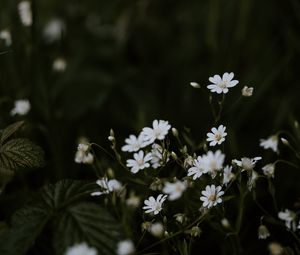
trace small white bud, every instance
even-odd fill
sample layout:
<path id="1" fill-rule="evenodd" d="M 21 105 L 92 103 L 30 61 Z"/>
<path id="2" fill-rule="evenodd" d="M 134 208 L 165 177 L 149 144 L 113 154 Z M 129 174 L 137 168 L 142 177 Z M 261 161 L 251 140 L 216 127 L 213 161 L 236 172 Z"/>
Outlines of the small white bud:
<path id="1" fill-rule="evenodd" d="M 284 145 L 289 146 L 289 141 L 287 139 L 283 138 L 281 138 L 281 141 Z"/>
<path id="2" fill-rule="evenodd" d="M 190 85 L 194 88 L 200 88 L 201 86 L 196 82 L 190 82 Z"/>
<path id="3" fill-rule="evenodd" d="M 223 218 L 221 221 L 222 226 L 227 229 L 229 229 L 231 226 L 227 218 Z"/>
<path id="4" fill-rule="evenodd" d="M 173 127 L 171 130 L 172 130 L 172 134 L 176 137 L 178 137 L 178 130 L 177 129 Z"/>
<path id="5" fill-rule="evenodd" d="M 246 97 L 250 97 L 254 94 L 253 93 L 254 88 L 252 87 L 244 86 L 242 90 L 242 96 Z"/>
<path id="6" fill-rule="evenodd" d="M 270 236 L 270 232 L 269 231 L 265 225 L 260 225 L 258 229 L 258 239 L 266 239 Z"/>

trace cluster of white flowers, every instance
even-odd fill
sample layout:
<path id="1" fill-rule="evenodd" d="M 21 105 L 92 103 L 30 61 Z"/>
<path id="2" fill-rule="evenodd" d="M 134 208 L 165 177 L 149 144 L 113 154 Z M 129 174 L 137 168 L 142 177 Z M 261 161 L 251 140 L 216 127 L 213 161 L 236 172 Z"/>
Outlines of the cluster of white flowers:
<path id="1" fill-rule="evenodd" d="M 132 173 L 135 174 L 142 170 L 151 166 L 156 169 L 161 166 L 164 159 L 164 148 L 154 141 L 160 141 L 164 140 L 168 133 L 171 127 L 167 121 L 161 120 L 154 120 L 152 124 L 152 128 L 148 127 L 143 128 L 141 132 L 138 136 L 132 135 L 125 139 L 125 145 L 121 149 L 125 152 L 137 152 L 133 154 L 133 159 L 128 159 L 126 165 L 128 167 L 129 167 Z M 145 147 L 150 145 L 152 145 L 150 150 L 147 151 Z M 166 161 L 168 160 L 167 156 L 165 160 Z M 145 148 L 145 151 L 141 150 Z"/>
<path id="2" fill-rule="evenodd" d="M 29 1 L 21 1 L 18 5 L 19 14 L 20 18 L 21 21 L 24 26 L 31 26 L 32 24 L 32 17 L 31 2 Z"/>
<path id="3" fill-rule="evenodd" d="M 29 112 L 31 108 L 31 104 L 30 104 L 29 100 L 25 99 L 20 99 L 22 100 L 16 100 L 14 103 L 14 107 L 11 111 L 10 113 L 12 116 L 17 115 L 25 115 Z"/>

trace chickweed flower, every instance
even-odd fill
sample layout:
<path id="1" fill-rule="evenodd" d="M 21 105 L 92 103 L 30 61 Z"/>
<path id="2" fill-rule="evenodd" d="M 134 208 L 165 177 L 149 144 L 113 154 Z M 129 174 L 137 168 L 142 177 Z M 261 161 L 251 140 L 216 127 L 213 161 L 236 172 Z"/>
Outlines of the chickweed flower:
<path id="1" fill-rule="evenodd" d="M 265 225 L 260 225 L 258 229 L 258 239 L 266 239 L 270 236 L 270 232 L 269 231 Z"/>
<path id="2" fill-rule="evenodd" d="M 14 107 L 11 111 L 10 113 L 12 116 L 17 115 L 25 115 L 29 112 L 31 108 L 31 105 L 29 101 L 30 100 L 24 99 L 20 100 L 16 100 L 14 103 Z"/>
<path id="3" fill-rule="evenodd" d="M 278 137 L 277 135 L 273 135 L 271 136 L 266 139 L 260 139 L 260 146 L 264 148 L 265 149 L 271 149 L 275 152 L 277 153 L 279 152 L 278 149 Z"/>
<path id="4" fill-rule="evenodd" d="M 205 189 L 201 192 L 203 196 L 200 197 L 200 200 L 203 201 L 203 207 L 211 208 L 212 207 L 217 205 L 217 204 L 222 202 L 222 198 L 221 197 L 224 193 L 224 191 L 220 190 L 223 188 L 220 186 L 210 185 L 212 186 L 207 185 Z"/>
<path id="5" fill-rule="evenodd" d="M 182 195 L 182 193 L 186 190 L 187 186 L 186 182 L 183 182 L 179 180 L 173 183 L 167 182 L 166 182 L 164 187 L 162 191 L 164 192 L 162 193 L 168 194 L 168 200 L 172 201 L 175 200 L 179 199 Z"/>
<path id="6" fill-rule="evenodd" d="M 226 127 L 222 125 L 221 124 L 218 128 L 214 127 L 212 128 L 210 133 L 207 133 L 207 141 L 211 143 L 209 143 L 210 146 L 214 146 L 218 144 L 218 145 L 222 144 L 225 140 L 225 138 L 227 134 L 225 131 L 226 129 Z"/>
<path id="7" fill-rule="evenodd" d="M 192 176 L 193 178 L 194 181 L 202 176 L 202 174 L 206 173 L 204 169 L 203 161 L 201 156 L 198 156 L 196 160 L 195 158 L 192 162 L 192 167 L 188 169 L 188 176 Z M 190 157 L 186 159 L 193 159 Z M 189 164 L 190 166 L 190 161 Z"/>
<path id="8" fill-rule="evenodd" d="M 101 191 L 99 191 L 91 193 L 91 196 L 99 196 L 103 194 L 108 194 L 114 191 L 118 191 L 122 188 L 122 184 L 118 181 L 115 179 L 111 179 L 109 180 L 105 177 L 102 178 L 96 181 L 96 184 L 101 187 Z"/>
<path id="9" fill-rule="evenodd" d="M 21 21 L 24 26 L 31 26 L 32 24 L 32 14 L 31 5 L 30 1 L 21 1 L 18 5 L 19 14 L 20 18 Z"/>
<path id="10" fill-rule="evenodd" d="M 12 42 L 11 35 L 10 31 L 7 29 L 3 29 L 5 30 L 0 31 L 0 40 L 3 40 L 6 47 L 7 47 L 11 46 Z"/>
<path id="11" fill-rule="evenodd" d="M 156 215 L 162 210 L 162 206 L 167 197 L 167 195 L 159 194 L 157 198 L 156 199 L 152 196 L 151 196 L 147 199 L 144 202 L 145 206 L 143 208 L 145 211 L 145 213 L 154 213 L 152 214 Z"/>
<path id="12" fill-rule="evenodd" d="M 252 171 L 254 168 L 257 162 L 258 161 L 262 159 L 261 157 L 250 158 L 244 157 L 240 160 L 236 160 L 236 159 L 232 161 L 233 163 L 242 168 L 242 171 Z"/>
<path id="13" fill-rule="evenodd" d="M 129 255 L 134 254 L 135 250 L 135 248 L 134 244 L 131 240 L 127 239 L 129 240 L 124 240 L 119 242 L 117 246 L 117 252 L 116 250 L 117 255 Z"/>
<path id="14" fill-rule="evenodd" d="M 246 97 L 250 97 L 254 94 L 253 93 L 254 88 L 252 87 L 244 86 L 242 90 L 242 96 Z"/>
<path id="15" fill-rule="evenodd" d="M 156 169 L 162 166 L 164 157 L 164 152 L 162 147 L 158 144 L 154 144 L 152 145 L 151 156 L 152 156 L 151 160 L 151 164 L 152 168 Z"/>
<path id="16" fill-rule="evenodd" d="M 284 210 L 286 211 L 280 211 L 278 214 L 279 219 L 283 220 L 284 222 L 285 220 L 285 224 L 287 228 L 292 230 L 295 231 L 296 229 L 296 225 L 295 221 L 296 217 L 296 213 L 290 210 L 286 209 Z"/>
<path id="17" fill-rule="evenodd" d="M 265 176 L 274 178 L 275 164 L 270 163 L 270 164 L 265 165 L 262 169 L 263 172 Z"/>
<path id="18" fill-rule="evenodd" d="M 209 78 L 209 81 L 213 84 L 208 85 L 207 88 L 210 89 L 211 92 L 215 92 L 218 94 L 224 93 L 224 94 L 228 93 L 229 89 L 228 88 L 236 86 L 239 82 L 238 80 L 232 80 L 234 76 L 234 74 L 233 72 L 229 73 L 225 72 L 221 79 L 220 75 L 214 75 L 214 76 Z"/>
<path id="19" fill-rule="evenodd" d="M 141 135 L 142 135 L 144 142 L 148 143 L 146 144 L 151 144 L 156 140 L 164 140 L 166 136 L 171 128 L 171 127 L 168 122 L 169 121 L 159 120 L 154 120 L 152 124 L 152 128 L 147 127 L 143 128 Z"/>
<path id="20" fill-rule="evenodd" d="M 212 177 L 213 179 L 216 175 L 217 171 L 221 170 L 223 168 L 223 164 L 225 159 L 225 155 L 219 150 L 215 151 L 217 152 L 208 151 L 208 153 L 207 154 L 202 156 L 202 160 L 204 171 L 204 172 L 209 173 Z"/>
<path id="21" fill-rule="evenodd" d="M 125 140 L 126 145 L 124 145 L 121 149 L 122 151 L 127 152 L 135 152 L 139 150 L 147 145 L 144 141 L 142 136 L 140 134 L 137 138 L 135 135 L 130 135 L 128 139 L 127 137 Z"/>
<path id="22" fill-rule="evenodd" d="M 76 244 L 73 246 L 68 248 L 64 255 L 96 255 L 98 254 L 96 249 L 88 246 L 86 243 L 79 243 L 81 244 Z"/>
<path id="23" fill-rule="evenodd" d="M 144 150 L 143 152 L 142 150 L 137 153 L 134 153 L 133 157 L 135 158 L 133 159 L 128 159 L 127 162 L 127 167 L 129 167 L 131 168 L 131 172 L 134 174 L 138 173 L 142 169 L 150 167 L 150 164 L 148 163 L 152 158 L 151 153 L 144 154 Z"/>

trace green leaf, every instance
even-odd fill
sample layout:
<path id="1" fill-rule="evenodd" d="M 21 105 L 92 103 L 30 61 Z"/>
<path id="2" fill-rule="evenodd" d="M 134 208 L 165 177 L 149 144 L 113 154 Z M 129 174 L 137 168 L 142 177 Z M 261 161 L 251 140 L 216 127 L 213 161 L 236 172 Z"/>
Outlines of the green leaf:
<path id="1" fill-rule="evenodd" d="M 20 121 L 10 125 L 2 131 L 1 140 L 0 138 L 0 143 L 1 145 L 17 131 L 24 123 L 24 121 Z"/>
<path id="2" fill-rule="evenodd" d="M 89 245 L 97 248 L 101 254 L 114 254 L 117 242 L 120 240 L 120 226 L 107 210 L 97 204 L 85 201 L 90 198 L 90 193 L 97 189 L 96 183 L 88 183 L 81 181 L 64 180 L 54 184 L 48 185 L 42 189 L 40 193 L 24 207 L 15 213 L 12 219 L 11 224 L 9 229 L 0 232 L 0 254 L 11 255 L 25 255 L 29 250 L 34 249 L 35 243 L 43 233 L 44 229 L 47 227 L 46 233 L 53 237 L 54 243 L 53 245 L 58 255 L 64 254 L 68 247 L 81 242 L 87 242 Z M 48 233 L 48 229 L 52 229 L 54 233 Z"/>
<path id="3" fill-rule="evenodd" d="M 14 139 L 9 141 L 0 147 L 0 172 L 2 168 L 13 172 L 26 168 L 38 168 L 44 166 L 44 153 L 42 149 L 38 146 L 27 139 Z"/>

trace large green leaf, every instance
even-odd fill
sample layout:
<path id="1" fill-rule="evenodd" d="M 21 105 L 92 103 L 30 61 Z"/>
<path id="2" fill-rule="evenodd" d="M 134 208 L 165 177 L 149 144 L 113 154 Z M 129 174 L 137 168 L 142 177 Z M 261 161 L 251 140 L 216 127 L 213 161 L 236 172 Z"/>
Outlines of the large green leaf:
<path id="1" fill-rule="evenodd" d="M 7 142 L 0 147 L 0 169 L 5 169 L 14 172 L 21 169 L 26 168 L 36 168 L 44 166 L 44 153 L 42 149 L 31 141 L 27 139 L 23 139 L 19 138 L 20 139 L 13 139 Z"/>
<path id="2" fill-rule="evenodd" d="M 54 184 L 48 185 L 42 189 L 40 193 L 28 204 L 13 215 L 9 230 L 5 230 L 0 233 L 0 254 L 11 255 L 24 255 L 28 253 L 29 249 L 34 250 L 34 246 L 38 239 L 42 234 L 47 225 L 54 232 L 49 234 L 53 237 L 53 246 L 56 250 L 56 254 L 61 255 L 68 247 L 81 242 L 87 242 L 89 245 L 97 248 L 101 254 L 113 254 L 116 247 L 116 243 L 120 240 L 121 233 L 119 225 L 109 212 L 99 205 L 88 201 L 90 198 L 90 193 L 94 191 L 98 187 L 93 183 L 88 183 L 81 181 L 64 180 Z"/>

